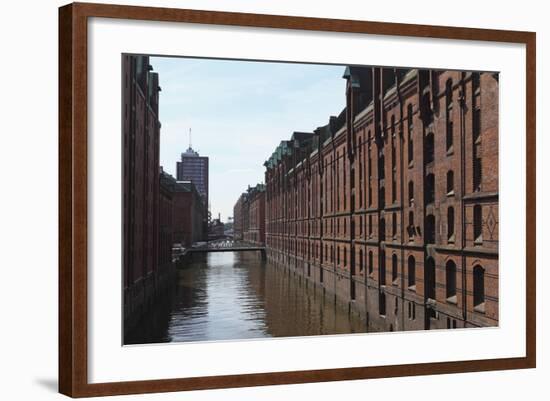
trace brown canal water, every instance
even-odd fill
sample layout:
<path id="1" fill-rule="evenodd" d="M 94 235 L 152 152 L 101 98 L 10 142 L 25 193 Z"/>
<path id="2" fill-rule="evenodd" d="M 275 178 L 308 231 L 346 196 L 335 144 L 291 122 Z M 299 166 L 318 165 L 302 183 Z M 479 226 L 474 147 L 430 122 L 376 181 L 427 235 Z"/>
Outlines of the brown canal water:
<path id="1" fill-rule="evenodd" d="M 347 309 L 335 303 L 333 296 L 325 296 L 309 282 L 286 269 L 261 260 L 258 254 L 219 252 L 193 256 L 194 261 L 187 263 L 185 268 L 177 270 L 173 287 L 148 315 L 142 318 L 136 329 L 125 338 L 125 344 L 228 340 L 274 337 L 301 336 L 366 332 L 366 325 L 357 317 L 348 313 Z"/>

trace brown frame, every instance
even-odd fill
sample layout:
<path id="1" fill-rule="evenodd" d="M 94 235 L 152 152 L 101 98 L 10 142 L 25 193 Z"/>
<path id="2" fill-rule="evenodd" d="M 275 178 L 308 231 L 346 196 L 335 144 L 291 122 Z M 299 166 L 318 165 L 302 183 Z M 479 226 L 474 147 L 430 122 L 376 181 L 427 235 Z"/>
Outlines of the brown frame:
<path id="1" fill-rule="evenodd" d="M 59 8 L 59 392 L 74 397 L 97 396 L 267 385 L 316 382 L 449 373 L 528 368 L 536 367 L 536 129 L 535 125 L 536 115 L 536 33 L 526 32 L 342 20 L 191 10 L 82 3 L 74 3 Z M 90 384 L 87 380 L 87 21 L 88 17 L 146 20 L 323 31 L 418 37 L 518 43 L 526 45 L 526 131 L 527 135 L 526 198 L 526 286 L 526 357 L 513 358 L 332 369 L 171 379 L 100 383 Z"/>

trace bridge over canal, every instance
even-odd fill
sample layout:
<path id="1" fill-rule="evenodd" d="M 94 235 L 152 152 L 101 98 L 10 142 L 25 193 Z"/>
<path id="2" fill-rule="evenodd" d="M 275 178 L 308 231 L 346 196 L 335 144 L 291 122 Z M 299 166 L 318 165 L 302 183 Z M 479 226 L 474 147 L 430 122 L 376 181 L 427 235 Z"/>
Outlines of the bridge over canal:
<path id="1" fill-rule="evenodd" d="M 191 254 L 196 253 L 219 252 L 260 252 L 262 259 L 265 260 L 266 256 L 266 250 L 265 246 L 261 246 L 244 241 L 235 240 L 231 239 L 219 239 L 221 240 L 210 241 L 201 246 L 197 246 L 187 249 L 186 253 L 190 253 Z"/>

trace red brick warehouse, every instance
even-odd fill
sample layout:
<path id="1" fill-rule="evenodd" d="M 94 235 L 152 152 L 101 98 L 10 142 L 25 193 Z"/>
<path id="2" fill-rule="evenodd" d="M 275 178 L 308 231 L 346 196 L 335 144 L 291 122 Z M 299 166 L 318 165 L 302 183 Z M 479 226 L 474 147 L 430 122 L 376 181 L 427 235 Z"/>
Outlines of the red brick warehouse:
<path id="1" fill-rule="evenodd" d="M 309 133 L 295 132 L 289 141 L 282 141 L 266 164 L 266 243 L 268 259 L 284 266 L 307 278 L 323 291 L 365 318 L 370 330 L 381 331 L 490 326 L 498 325 L 498 79 L 497 73 L 360 67 L 349 67 L 345 69 L 346 89 L 346 106 L 338 117 L 331 117 L 328 124 Z"/>
<path id="2" fill-rule="evenodd" d="M 160 290 L 160 285 L 166 272 L 166 255 L 160 254 L 158 247 L 166 245 L 160 243 L 159 212 L 161 204 L 159 200 L 160 193 L 159 182 L 159 146 L 161 125 L 159 119 L 159 77 L 149 62 L 149 57 L 123 54 L 122 58 L 123 98 L 123 211 L 124 320 L 125 331 L 130 329 L 144 312 L 153 302 Z"/>
<path id="3" fill-rule="evenodd" d="M 237 240 L 243 240 L 252 244 L 260 246 L 265 246 L 265 226 L 266 220 L 265 209 L 266 205 L 265 192 L 265 185 L 258 184 L 254 187 L 249 187 L 247 191 L 240 196 L 233 209 L 234 216 L 234 238 Z"/>

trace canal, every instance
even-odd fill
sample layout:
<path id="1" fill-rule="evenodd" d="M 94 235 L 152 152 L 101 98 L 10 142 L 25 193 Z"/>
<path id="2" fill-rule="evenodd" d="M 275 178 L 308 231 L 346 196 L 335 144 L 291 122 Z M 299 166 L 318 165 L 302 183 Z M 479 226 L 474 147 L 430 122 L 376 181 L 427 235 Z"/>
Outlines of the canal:
<path id="1" fill-rule="evenodd" d="M 184 269 L 177 269 L 173 286 L 156 306 L 152 312 L 142 318 L 136 329 L 125 338 L 125 344 L 249 339 L 254 338 L 298 336 L 366 332 L 365 323 L 353 315 L 349 315 L 347 309 L 335 303 L 333 297 L 326 297 L 303 278 L 263 260 L 254 252 L 247 253 L 219 252 L 204 254 L 194 254 L 192 262 L 188 262 Z"/>

